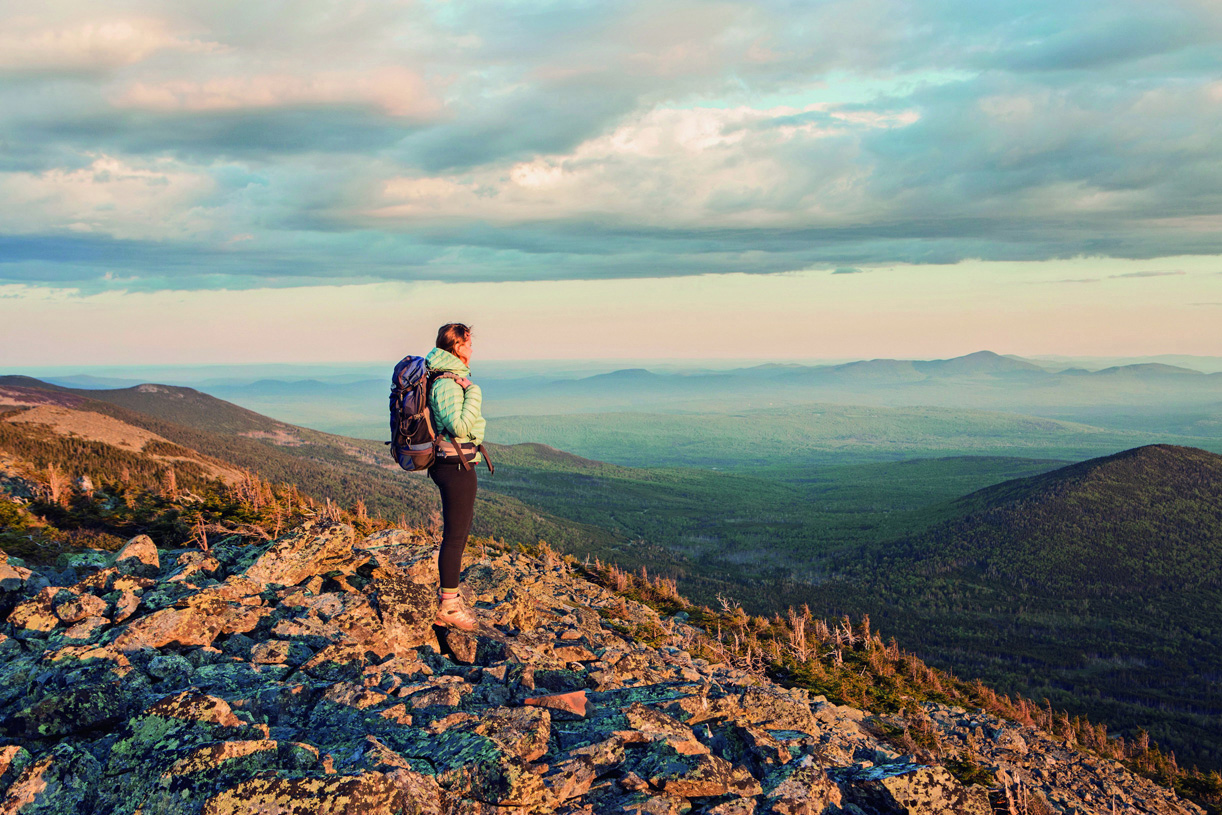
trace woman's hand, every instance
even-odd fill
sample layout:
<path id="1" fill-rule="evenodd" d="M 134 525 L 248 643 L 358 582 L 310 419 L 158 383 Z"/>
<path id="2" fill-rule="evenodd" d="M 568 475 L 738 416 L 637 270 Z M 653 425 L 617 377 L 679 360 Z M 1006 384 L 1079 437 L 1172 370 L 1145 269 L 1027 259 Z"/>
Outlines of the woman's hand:
<path id="1" fill-rule="evenodd" d="M 472 383 L 469 378 L 455 378 L 455 382 L 461 387 L 465 390 L 470 387 Z"/>

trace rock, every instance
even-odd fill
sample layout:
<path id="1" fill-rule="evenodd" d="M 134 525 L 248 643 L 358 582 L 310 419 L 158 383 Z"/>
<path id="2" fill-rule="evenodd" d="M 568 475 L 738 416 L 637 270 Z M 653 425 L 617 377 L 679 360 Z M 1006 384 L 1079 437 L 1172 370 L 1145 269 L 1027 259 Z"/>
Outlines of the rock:
<path id="1" fill-rule="evenodd" d="M 331 573 L 350 573 L 369 560 L 368 555 L 358 556 L 353 553 L 353 531 L 350 526 L 336 525 L 317 533 L 298 531 L 275 541 L 243 574 L 244 578 L 259 584 L 286 586 L 296 586 L 314 576 L 325 576 Z"/>
<path id="2" fill-rule="evenodd" d="M 180 686 L 188 680 L 193 670 L 191 663 L 183 656 L 173 653 L 155 656 L 148 664 L 148 673 L 156 679 L 161 680 L 172 686 Z"/>
<path id="3" fill-rule="evenodd" d="M 89 686 L 80 687 L 49 693 L 37 702 L 17 713 L 15 718 L 22 723 L 22 730 L 28 736 L 44 738 L 63 736 L 112 724 L 126 718 L 132 699 L 128 691 L 133 689 L 118 680 Z"/>
<path id="4" fill-rule="evenodd" d="M 178 609 L 168 608 L 140 618 L 128 624 L 126 630 L 115 640 L 114 647 L 121 651 L 133 651 L 146 648 L 159 649 L 172 644 L 183 646 L 199 646 L 210 645 L 225 625 L 225 619 L 211 616 L 195 608 Z"/>
<path id="5" fill-rule="evenodd" d="M 0 813 L 7 815 L 21 813 L 38 813 L 48 815 L 73 815 L 93 811 L 101 774 L 100 764 L 90 753 L 69 743 L 63 743 L 56 746 L 47 754 L 25 767 L 8 789 L 0 805 Z"/>
<path id="6" fill-rule="evenodd" d="M 17 604 L 9 614 L 8 621 L 19 634 L 42 634 L 54 630 L 61 622 L 55 611 L 57 596 L 66 590 L 56 587 L 45 587 L 34 597 Z"/>
<path id="7" fill-rule="evenodd" d="M 279 664 L 300 665 L 310 659 L 312 655 L 309 649 L 299 642 L 275 639 L 257 643 L 250 651 L 250 662 L 262 664 Z"/>
<path id="8" fill-rule="evenodd" d="M 195 580 L 198 575 L 216 573 L 221 567 L 220 562 L 207 553 L 200 551 L 189 551 L 176 557 L 175 565 L 166 581 L 172 583 L 185 583 Z"/>
<path id="9" fill-rule="evenodd" d="M 404 815 L 443 815 L 443 802 L 442 790 L 433 777 L 407 769 L 401 768 L 388 771 L 386 776 L 401 794 L 404 806 Z"/>
<path id="10" fill-rule="evenodd" d="M 984 790 L 980 788 L 966 789 L 944 768 L 905 764 L 894 764 L 858 770 L 847 774 L 847 798 L 857 805 L 890 813 L 902 813 L 906 815 L 992 815 L 992 807 Z"/>
<path id="11" fill-rule="evenodd" d="M 65 623 L 75 623 L 88 617 L 103 616 L 108 609 L 108 605 L 106 601 L 91 594 L 84 594 L 59 604 L 53 609 L 57 617 Z"/>
<path id="12" fill-rule="evenodd" d="M 434 585 L 413 582 L 400 572 L 378 571 L 365 591 L 381 625 L 386 647 L 393 653 L 405 653 L 425 643 L 436 643 L 436 636 L 432 629 L 437 607 L 436 589 Z"/>
<path id="13" fill-rule="evenodd" d="M 697 797 L 711 797 L 732 794 L 742 797 L 749 797 L 762 793 L 761 784 L 744 768 L 737 768 L 718 756 L 699 754 L 692 755 L 679 752 L 670 744 L 663 742 L 652 746 L 650 759 L 642 768 L 648 770 L 649 785 L 670 795 L 688 798 Z"/>
<path id="14" fill-rule="evenodd" d="M 785 770 L 767 792 L 767 799 L 772 811 L 780 815 L 818 815 L 831 807 L 839 807 L 843 801 L 840 788 L 814 760 L 813 756 L 807 755 Z"/>
<path id="15" fill-rule="evenodd" d="M 134 592 L 128 590 L 124 590 L 116 601 L 113 616 L 113 623 L 122 623 L 131 617 L 139 607 L 140 599 Z"/>
<path id="16" fill-rule="evenodd" d="M 15 779 L 31 761 L 30 753 L 24 748 L 16 745 L 10 745 L 0 748 L 0 790 L 4 790 L 11 786 Z"/>
<path id="17" fill-rule="evenodd" d="M 585 690 L 530 698 L 524 699 L 524 704 L 548 708 L 572 714 L 581 717 L 585 717 L 587 710 L 587 699 Z"/>
<path id="18" fill-rule="evenodd" d="M 266 772 L 211 797 L 204 803 L 203 815 L 243 815 L 254 812 L 276 813 L 280 815 L 365 815 L 400 812 L 406 805 L 404 794 L 385 774 L 377 772 L 327 778 L 292 778 L 273 772 Z"/>
<path id="19" fill-rule="evenodd" d="M 528 708 L 494 708 L 483 713 L 480 722 L 474 731 L 495 740 L 502 749 L 515 755 L 526 762 L 535 761 L 547 752 L 551 731 L 551 719 L 547 710 Z"/>
<path id="20" fill-rule="evenodd" d="M 92 639 L 104 628 L 111 623 L 106 617 L 92 616 L 84 619 L 71 626 L 68 630 L 64 632 L 64 637 L 71 640 L 87 641 Z"/>
<path id="21" fill-rule="evenodd" d="M 993 741 L 998 748 L 1022 755 L 1026 755 L 1028 751 L 1027 745 L 1023 738 L 1016 730 L 1008 728 L 1003 728 L 996 731 Z"/>
<path id="22" fill-rule="evenodd" d="M 139 535 L 130 539 L 115 556 L 114 564 L 122 573 L 145 577 L 155 577 L 160 569 L 160 562 L 158 550 L 152 539 L 145 535 Z"/>
<path id="23" fill-rule="evenodd" d="M 33 573 L 14 558 L 10 558 L 7 554 L 0 552 L 0 591 L 7 592 L 17 592 L 23 589 Z"/>
<path id="24" fill-rule="evenodd" d="M 1036 729 L 932 703 L 894 715 L 870 714 L 776 685 L 758 674 L 694 658 L 682 648 L 705 634 L 579 578 L 561 565 L 547 566 L 519 553 L 497 555 L 467 568 L 464 580 L 483 621 L 477 632 L 435 631 L 435 552 L 408 533 L 373 535 L 349 551 L 350 531 L 304 528 L 266 546 L 219 542 L 211 555 L 193 550 L 166 554 L 171 565 L 157 581 L 108 566 L 63 589 L 26 580 L 12 593 L 10 623 L 0 634 L 0 712 L 8 745 L 0 748 L 0 813 L 78 811 L 186 815 L 230 812 L 515 815 L 621 812 L 734 815 L 986 813 L 988 794 L 982 787 L 963 788 L 942 768 L 899 762 L 896 748 L 878 737 L 917 721 L 951 754 L 990 768 L 990 792 L 1001 802 L 1005 786 L 1066 812 L 1096 813 L 1114 800 L 1127 811 L 1156 815 L 1197 813 L 1166 790 Z M 632 640 L 633 627 L 660 637 L 657 647 Z"/>
<path id="25" fill-rule="evenodd" d="M 79 551 L 62 553 L 56 558 L 56 566 L 62 569 L 69 569 L 78 573 L 86 571 L 94 571 L 103 569 L 111 565 L 112 553 L 103 550 L 93 549 L 87 549 Z"/>
<path id="26" fill-rule="evenodd" d="M 506 656 L 506 641 L 493 630 L 485 628 L 477 632 L 467 632 L 456 629 L 445 629 L 442 638 L 449 653 L 455 661 L 469 665 L 491 665 L 504 660 Z"/>

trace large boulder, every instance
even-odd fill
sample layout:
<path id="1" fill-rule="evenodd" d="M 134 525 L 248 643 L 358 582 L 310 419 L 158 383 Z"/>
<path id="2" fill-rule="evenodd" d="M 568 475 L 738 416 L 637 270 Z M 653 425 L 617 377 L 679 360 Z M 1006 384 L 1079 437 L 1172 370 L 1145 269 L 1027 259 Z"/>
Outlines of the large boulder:
<path id="1" fill-rule="evenodd" d="M 345 525 L 335 525 L 317 532 L 310 530 L 300 530 L 276 541 L 244 571 L 243 576 L 254 583 L 272 586 L 296 586 L 313 577 L 352 573 L 370 558 L 367 554 L 358 555 L 353 553 L 354 535 L 352 527 Z"/>
<path id="2" fill-rule="evenodd" d="M 399 787 L 383 773 L 371 772 L 348 776 L 292 778 L 275 772 L 267 772 L 242 782 L 209 798 L 203 806 L 203 815 L 244 815 L 255 812 L 282 815 L 366 815 L 401 812 L 405 809 L 405 797 Z"/>
<path id="3" fill-rule="evenodd" d="M 897 763 L 853 770 L 845 775 L 846 798 L 869 811 L 900 815 L 992 815 L 992 808 L 985 789 L 977 787 L 967 789 L 944 767 Z"/>
<path id="4" fill-rule="evenodd" d="M 160 569 L 160 560 L 158 550 L 152 539 L 145 535 L 139 535 L 130 539 L 115 555 L 114 564 L 119 570 L 126 574 L 131 574 L 143 577 L 155 577 Z"/>

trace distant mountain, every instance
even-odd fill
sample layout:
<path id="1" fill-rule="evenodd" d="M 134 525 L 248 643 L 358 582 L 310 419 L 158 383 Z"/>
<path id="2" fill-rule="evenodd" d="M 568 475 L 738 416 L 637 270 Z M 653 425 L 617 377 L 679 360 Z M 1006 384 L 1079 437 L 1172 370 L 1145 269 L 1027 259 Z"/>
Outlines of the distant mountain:
<path id="1" fill-rule="evenodd" d="M 1000 355 L 990 351 L 981 351 L 963 356 L 944 360 L 919 361 L 912 363 L 916 369 L 934 375 L 1039 373 L 1044 374 L 1048 373 L 1045 369 L 1031 362 Z"/>
<path id="2" fill-rule="evenodd" d="M 1143 378 L 1186 377 L 1196 377 L 1222 379 L 1222 375 L 1216 374 L 1205 374 L 1201 372 L 1181 367 L 1158 363 L 1144 363 L 1110 367 L 1093 373 L 1094 376 L 1123 376 Z"/>
<path id="3" fill-rule="evenodd" d="M 1222 456 L 1193 448 L 1154 444 L 986 488 L 943 508 L 956 517 L 921 533 L 839 560 L 828 569 L 843 576 L 820 587 L 811 606 L 823 613 L 866 613 L 933 661 L 1007 689 L 1018 689 L 1133 730 L 1143 726 L 1174 749 L 1182 761 L 1222 766 L 1222 643 Z M 1084 700 L 1081 690 L 1088 686 L 1094 696 Z"/>
<path id="4" fill-rule="evenodd" d="M 90 375 L 74 375 L 70 376 L 56 376 L 46 377 L 44 381 L 70 388 L 97 389 L 105 389 L 131 387 L 140 384 L 140 380 L 135 380 L 106 377 L 101 377 Z"/>
<path id="5" fill-rule="evenodd" d="M 1222 433 L 1210 429 L 1222 420 L 1222 374 L 1205 375 L 1172 365 L 1142 363 L 1095 371 L 1084 368 L 1060 370 L 1054 362 L 1046 367 L 1026 359 L 981 351 L 944 360 L 880 359 L 821 365 L 774 362 L 722 370 L 631 367 L 576 379 L 570 369 L 541 362 L 536 368 L 488 369 L 502 373 L 489 376 L 482 367 L 475 377 L 484 390 L 486 416 L 497 421 L 504 417 L 607 412 L 682 413 L 726 413 L 744 409 L 777 408 L 823 403 L 903 408 L 919 406 L 998 411 L 1078 422 L 1119 430 L 1138 430 L 1148 434 L 1126 446 L 1155 440 L 1206 447 L 1222 442 Z M 387 385 L 383 378 L 368 379 L 355 370 L 346 382 L 335 376 L 272 378 L 242 383 L 213 382 L 195 388 L 280 421 L 347 436 L 384 440 Z"/>

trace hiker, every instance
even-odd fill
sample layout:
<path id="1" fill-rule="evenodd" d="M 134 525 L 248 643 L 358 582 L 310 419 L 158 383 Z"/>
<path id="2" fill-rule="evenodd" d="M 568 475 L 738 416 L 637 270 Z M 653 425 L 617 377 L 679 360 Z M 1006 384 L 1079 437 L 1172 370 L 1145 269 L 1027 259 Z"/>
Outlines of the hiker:
<path id="1" fill-rule="evenodd" d="M 469 631 L 475 627 L 475 616 L 464 604 L 459 594 L 459 578 L 462 557 L 472 524 L 477 487 L 476 464 L 482 460 L 480 449 L 485 431 L 485 421 L 481 414 L 482 395 L 479 386 L 470 381 L 471 329 L 460 323 L 447 323 L 438 330 L 436 345 L 424 358 L 432 381 L 428 399 L 435 432 L 438 438 L 437 458 L 428 471 L 430 478 L 438 485 L 442 502 L 443 536 L 438 558 L 440 602 L 435 624 Z"/>

